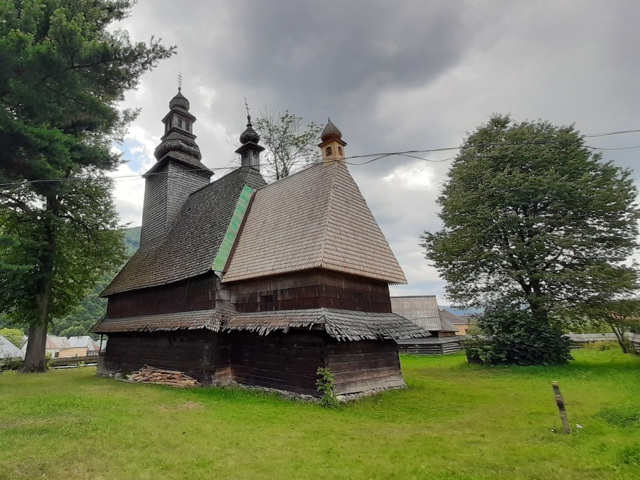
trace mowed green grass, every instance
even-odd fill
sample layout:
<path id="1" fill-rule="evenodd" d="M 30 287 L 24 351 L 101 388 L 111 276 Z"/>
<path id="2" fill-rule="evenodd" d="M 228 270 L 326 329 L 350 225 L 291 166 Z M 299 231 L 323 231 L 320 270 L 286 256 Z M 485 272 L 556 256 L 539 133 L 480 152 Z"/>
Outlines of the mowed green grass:
<path id="1" fill-rule="evenodd" d="M 54 371 L 40 375 L 20 375 L 12 372 L 0 374 L 0 479 L 182 479 L 380 478 L 389 479 L 640 479 L 640 358 L 611 351 L 581 351 L 575 352 L 576 361 L 564 367 L 519 367 L 487 368 L 467 365 L 463 355 L 401 358 L 409 390 L 390 392 L 333 409 L 262 393 L 232 389 L 177 390 L 165 387 L 125 383 L 96 377 L 94 368 Z M 563 392 L 574 434 L 563 435 L 550 381 L 557 380 Z"/>

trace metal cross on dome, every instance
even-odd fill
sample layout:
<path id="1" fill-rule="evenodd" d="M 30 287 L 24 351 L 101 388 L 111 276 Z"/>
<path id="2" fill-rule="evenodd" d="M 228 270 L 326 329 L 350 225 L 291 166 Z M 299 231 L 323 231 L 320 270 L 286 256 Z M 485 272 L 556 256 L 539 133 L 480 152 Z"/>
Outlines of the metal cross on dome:
<path id="1" fill-rule="evenodd" d="M 251 120 L 251 119 L 248 105 L 246 97 L 244 97 L 245 104 L 245 108 L 247 112 L 247 117 L 250 124 Z"/>
<path id="2" fill-rule="evenodd" d="M 178 86 L 180 92 L 181 90 L 182 82 L 183 80 L 181 72 L 181 70 L 178 75 Z"/>

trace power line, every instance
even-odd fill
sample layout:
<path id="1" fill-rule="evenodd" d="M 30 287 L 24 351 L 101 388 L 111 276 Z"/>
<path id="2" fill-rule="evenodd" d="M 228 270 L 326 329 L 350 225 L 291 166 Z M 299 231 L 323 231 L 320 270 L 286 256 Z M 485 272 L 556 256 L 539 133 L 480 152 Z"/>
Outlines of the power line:
<path id="1" fill-rule="evenodd" d="M 437 160 L 418 156 L 418 154 L 426 154 L 460 150 L 459 146 L 454 147 L 446 147 L 429 149 L 385 152 L 365 154 L 345 157 L 345 163 L 349 165 L 358 166 L 366 165 L 382 159 L 395 156 L 411 158 L 432 163 L 441 163 L 453 160 L 456 157 L 449 157 Z M 61 177 L 58 178 L 27 180 L 16 182 L 11 182 L 0 184 L 0 188 L 18 186 L 35 183 L 48 183 L 89 180 L 94 177 L 75 177 L 67 178 Z M 492 143 L 482 144 L 481 147 L 500 146 L 516 146 L 556 144 L 562 144 L 562 141 L 542 141 L 538 142 L 500 143 Z M 589 138 L 593 138 L 636 133 L 640 133 L 640 129 L 630 129 L 603 133 L 585 134 L 581 137 Z M 584 147 L 591 150 L 606 151 L 627 150 L 640 148 L 640 145 L 620 147 L 600 147 L 588 145 L 584 145 Z M 141 174 L 130 174 L 132 175 L 112 176 L 105 175 L 105 177 L 114 180 L 139 179 L 144 176 Z M 239 167 L 235 166 L 226 166 L 224 167 L 214 167 L 206 169 L 194 169 L 194 171 L 214 171 L 232 170 Z M 166 172 L 159 172 L 143 175 L 147 177 L 157 175 L 166 175 Z M 368 158 L 370 159 L 359 163 L 346 160 L 363 159 Z"/>

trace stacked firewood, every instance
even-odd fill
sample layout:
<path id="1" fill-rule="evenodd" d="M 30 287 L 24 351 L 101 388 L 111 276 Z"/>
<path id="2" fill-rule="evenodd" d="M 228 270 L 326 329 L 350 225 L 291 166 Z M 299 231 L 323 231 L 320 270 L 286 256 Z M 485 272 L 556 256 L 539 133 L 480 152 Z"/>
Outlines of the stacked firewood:
<path id="1" fill-rule="evenodd" d="M 146 365 L 144 367 L 130 374 L 128 378 L 132 381 L 143 383 L 151 383 L 183 388 L 191 387 L 195 387 L 199 385 L 198 381 L 187 375 L 179 371 L 161 369 Z"/>

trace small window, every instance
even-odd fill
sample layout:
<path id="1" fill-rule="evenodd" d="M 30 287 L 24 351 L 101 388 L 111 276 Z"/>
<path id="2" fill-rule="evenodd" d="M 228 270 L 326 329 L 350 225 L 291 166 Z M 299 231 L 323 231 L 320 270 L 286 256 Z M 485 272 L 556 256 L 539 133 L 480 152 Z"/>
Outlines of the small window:
<path id="1" fill-rule="evenodd" d="M 326 156 L 330 156 L 332 155 L 332 151 L 331 147 L 327 147 L 326 150 Z"/>
<path id="2" fill-rule="evenodd" d="M 183 124 L 182 119 L 178 119 L 178 128 L 183 128 Z"/>
<path id="3" fill-rule="evenodd" d="M 364 304 L 363 293 L 361 292 L 354 292 L 354 310 L 359 311 L 364 311 Z"/>
<path id="4" fill-rule="evenodd" d="M 274 309 L 274 296 L 272 295 L 264 295 L 262 296 L 261 297 L 261 306 L 260 310 L 263 311 L 273 311 Z"/>
<path id="5" fill-rule="evenodd" d="M 338 149 L 338 153 L 341 157 L 343 153 L 342 150 L 342 149 L 339 145 Z"/>

